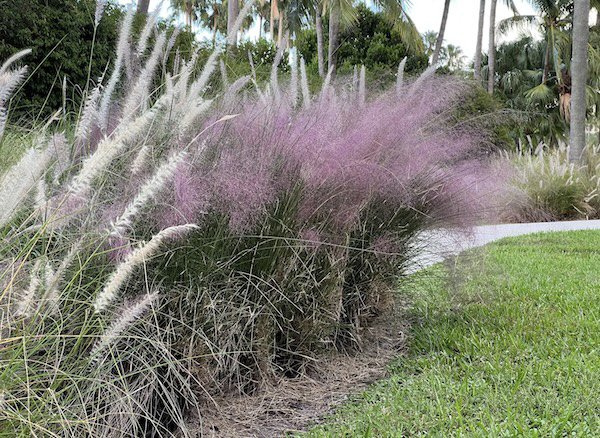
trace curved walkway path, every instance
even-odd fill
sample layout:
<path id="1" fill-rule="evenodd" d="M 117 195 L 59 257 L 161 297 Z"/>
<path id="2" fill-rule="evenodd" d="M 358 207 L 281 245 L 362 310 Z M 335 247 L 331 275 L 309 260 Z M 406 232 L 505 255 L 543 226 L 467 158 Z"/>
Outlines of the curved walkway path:
<path id="1" fill-rule="evenodd" d="M 511 237 L 540 232 L 550 232 L 600 229 L 600 220 L 580 220 L 576 221 L 545 222 L 475 226 L 471 233 L 456 232 L 447 230 L 429 231 L 422 234 L 414 246 L 420 249 L 420 254 L 410 266 L 408 271 L 413 272 L 439 262 L 450 256 L 454 256 L 468 249 L 478 247 L 502 238 Z"/>

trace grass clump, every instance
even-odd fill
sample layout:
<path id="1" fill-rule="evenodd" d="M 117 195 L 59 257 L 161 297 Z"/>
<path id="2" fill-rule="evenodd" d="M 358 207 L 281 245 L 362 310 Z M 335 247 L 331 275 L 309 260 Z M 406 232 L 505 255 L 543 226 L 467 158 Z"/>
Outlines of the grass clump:
<path id="1" fill-rule="evenodd" d="M 511 207 L 505 211 L 505 218 L 510 221 L 521 222 L 585 219 L 595 219 L 600 218 L 599 179 L 598 147 L 588 145 L 581 163 L 570 163 L 568 159 L 568 148 L 562 147 L 553 149 L 539 148 L 535 152 L 529 151 L 522 151 L 506 155 L 514 167 L 513 181 L 516 191 Z"/>
<path id="2" fill-rule="evenodd" d="M 327 81 L 318 95 L 311 97 L 304 71 L 293 58 L 291 81 L 280 84 L 277 70 L 283 54 L 277 54 L 268 85 L 260 87 L 252 74 L 225 86 L 221 93 L 209 88 L 223 48 L 219 46 L 196 76 L 196 56 L 165 74 L 164 87 L 151 89 L 171 44 L 159 30 L 140 33 L 144 39 L 156 31 L 155 44 L 130 39 L 132 12 L 123 21 L 113 70 L 89 90 L 77 127 L 70 134 L 39 131 L 32 148 L 3 176 L 0 197 L 12 200 L 0 218 L 0 397 L 0 434 L 66 436 L 190 436 L 185 419 L 218 392 L 254 392 L 269 378 L 301 374 L 318 353 L 334 349 L 353 351 L 362 348 L 361 330 L 389 308 L 393 289 L 412 259 L 418 234 L 426 229 L 446 226 L 464 229 L 489 210 L 493 180 L 474 133 L 449 124 L 453 102 L 461 88 L 426 74 L 412 84 L 399 83 L 395 91 L 367 99 L 364 80 L 349 89 Z M 28 164 L 29 156 L 44 157 L 33 167 Z"/>
<path id="3" fill-rule="evenodd" d="M 341 409 L 330 422 L 311 431 L 308 436 L 494 436 L 596 436 L 600 431 L 600 403 L 597 398 L 600 369 L 597 347 L 600 341 L 600 308 L 597 298 L 598 278 L 591 274 L 599 270 L 598 253 L 600 233 L 593 231 L 541 234 L 503 240 L 488 247 L 482 264 L 475 264 L 465 255 L 467 272 L 458 271 L 459 284 L 442 266 L 417 274 L 407 292 L 413 301 L 410 316 L 414 323 L 408 354 L 398 359 L 390 368 L 391 378 L 376 385 L 353 403 Z"/>

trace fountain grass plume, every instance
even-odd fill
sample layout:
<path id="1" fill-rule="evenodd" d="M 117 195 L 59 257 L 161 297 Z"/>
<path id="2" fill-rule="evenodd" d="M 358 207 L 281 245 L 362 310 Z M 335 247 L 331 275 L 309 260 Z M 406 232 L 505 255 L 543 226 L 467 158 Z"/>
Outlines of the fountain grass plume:
<path id="1" fill-rule="evenodd" d="M 146 21 L 139 36 L 136 51 L 137 56 L 142 56 L 146 51 L 151 34 L 155 30 L 156 24 L 163 2 L 162 0 L 159 5 L 157 5 L 153 13 L 148 15 L 146 18 Z"/>
<path id="2" fill-rule="evenodd" d="M 123 335 L 127 328 L 131 325 L 143 315 L 159 297 L 159 293 L 156 291 L 146 294 L 143 298 L 135 303 L 124 308 L 117 318 L 112 323 L 101 335 L 90 354 L 90 359 L 93 363 L 99 361 L 102 354 Z"/>
<path id="3" fill-rule="evenodd" d="M 184 161 L 187 155 L 187 151 L 182 151 L 172 155 L 166 162 L 162 164 L 147 182 L 142 185 L 136 197 L 132 200 L 118 219 L 111 225 L 111 234 L 115 236 L 120 236 L 124 235 L 128 228 L 132 227 L 132 222 L 135 216 L 139 214 L 140 210 L 153 198 L 161 191 L 175 172 L 180 164 Z"/>
<path id="4" fill-rule="evenodd" d="M 162 54 L 166 41 L 166 33 L 164 31 L 160 33 L 155 42 L 151 53 L 131 90 L 128 94 L 125 100 L 122 113 L 122 119 L 121 123 L 127 122 L 133 118 L 139 111 L 145 111 L 149 95 L 150 87 L 156 70 L 162 58 Z"/>
<path id="5" fill-rule="evenodd" d="M 2 208 L 0 211 L 0 227 L 4 226 L 8 223 L 22 203 L 36 186 L 46 169 L 52 155 L 46 149 L 40 150 L 31 148 L 22 156 L 18 163 L 13 166 L 0 180 L 0 204 Z"/>
<path id="6" fill-rule="evenodd" d="M 124 261 L 118 265 L 116 269 L 110 277 L 101 291 L 96 298 L 93 305 L 96 312 L 99 312 L 107 308 L 116 298 L 119 291 L 130 276 L 136 267 L 146 262 L 150 257 L 154 256 L 163 243 L 166 241 L 180 236 L 191 231 L 198 229 L 198 226 L 194 224 L 185 224 L 171 227 L 164 229 L 157 234 L 148 242 L 142 245 L 130 253 Z"/>
<path id="7" fill-rule="evenodd" d="M 110 77 L 104 90 L 98 111 L 97 123 L 102 129 L 107 129 L 109 107 L 113 99 L 113 95 L 121 77 L 123 64 L 130 51 L 129 42 L 134 15 L 134 11 L 131 7 L 127 12 L 121 24 L 116 52 L 116 57 Z"/>
<path id="8" fill-rule="evenodd" d="M 398 67 L 397 77 L 396 84 L 396 92 L 400 98 L 404 84 L 405 64 L 406 66 L 407 57 L 404 57 L 400 63 Z"/>
<path id="9" fill-rule="evenodd" d="M 7 114 L 6 103 L 15 89 L 24 79 L 27 73 L 27 67 L 24 66 L 16 69 L 10 70 L 11 65 L 27 55 L 32 51 L 28 49 L 16 53 L 3 63 L 0 69 L 0 140 L 2 139 L 6 124 Z"/>

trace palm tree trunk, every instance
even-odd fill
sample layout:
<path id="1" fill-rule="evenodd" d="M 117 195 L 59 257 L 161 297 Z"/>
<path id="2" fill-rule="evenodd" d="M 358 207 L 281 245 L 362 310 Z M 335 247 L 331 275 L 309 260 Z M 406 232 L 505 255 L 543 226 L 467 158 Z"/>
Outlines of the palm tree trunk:
<path id="1" fill-rule="evenodd" d="M 449 12 L 450 0 L 445 0 L 444 9 L 443 13 L 442 20 L 435 47 L 432 60 L 432 64 L 433 66 L 437 65 L 442 47 L 443 43 L 445 30 L 447 22 Z"/>
<path id="2" fill-rule="evenodd" d="M 316 11 L 316 21 L 315 25 L 316 29 L 317 45 L 317 49 L 318 67 L 319 75 L 323 78 L 325 75 L 324 57 L 323 28 L 321 10 L 321 5 L 317 2 Z"/>
<path id="3" fill-rule="evenodd" d="M 588 42 L 589 40 L 589 22 L 590 0 L 576 0 L 574 4 L 572 38 L 573 42 L 571 68 L 572 89 L 571 104 L 570 139 L 570 143 L 569 160 L 572 162 L 580 160 L 585 146 L 586 112 L 587 108 L 586 99 L 587 69 Z"/>
<path id="4" fill-rule="evenodd" d="M 545 53 L 544 64 L 544 68 L 542 78 L 542 84 L 546 84 L 549 73 L 551 68 L 550 57 L 551 47 L 550 40 L 551 39 L 547 38 L 547 44 Z"/>
<path id="5" fill-rule="evenodd" d="M 277 43 L 277 47 L 281 47 L 281 45 L 283 37 L 283 22 L 284 16 L 283 11 L 280 11 L 278 23 L 278 30 Z"/>
<path id="6" fill-rule="evenodd" d="M 218 15 L 214 13 L 213 14 L 213 21 L 212 38 L 213 48 L 216 47 L 216 43 L 217 27 L 217 23 Z"/>
<path id="7" fill-rule="evenodd" d="M 489 36 L 488 59 L 488 93 L 493 94 L 495 82 L 495 57 L 496 53 L 495 40 L 495 32 L 496 12 L 497 0 L 491 0 L 490 20 L 489 27 Z"/>
<path id="8" fill-rule="evenodd" d="M 328 68 L 332 71 L 332 75 L 335 75 L 337 60 L 337 54 L 339 34 L 339 30 L 341 15 L 341 7 L 338 0 L 333 0 L 331 7 L 329 21 L 329 36 L 328 59 Z"/>
<path id="9" fill-rule="evenodd" d="M 149 10 L 149 4 L 150 0 L 138 0 L 137 5 L 137 13 L 141 13 L 142 14 L 147 15 Z"/>
<path id="10" fill-rule="evenodd" d="M 274 36 L 274 24 L 276 16 L 278 16 L 278 4 L 277 0 L 271 0 L 270 17 L 270 36 L 272 41 L 274 41 L 275 37 Z"/>
<path id="11" fill-rule="evenodd" d="M 478 30 L 474 63 L 474 78 L 479 81 L 481 80 L 481 68 L 482 52 L 483 34 L 484 26 L 485 10 L 486 0 L 480 0 L 479 18 L 478 25 Z"/>
<path id="12" fill-rule="evenodd" d="M 227 26 L 228 38 L 232 32 L 239 13 L 239 0 L 228 0 L 228 9 Z M 233 44 L 234 48 L 237 44 L 237 35 L 232 37 Z"/>

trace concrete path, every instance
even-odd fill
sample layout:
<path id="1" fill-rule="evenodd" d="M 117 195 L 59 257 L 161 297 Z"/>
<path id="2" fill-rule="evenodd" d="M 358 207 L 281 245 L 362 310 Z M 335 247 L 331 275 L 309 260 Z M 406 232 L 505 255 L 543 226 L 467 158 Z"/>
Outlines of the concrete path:
<path id="1" fill-rule="evenodd" d="M 478 226 L 469 234 L 462 233 L 445 230 L 433 231 L 427 231 L 420 236 L 415 245 L 421 253 L 408 270 L 413 272 L 439 262 L 450 256 L 454 256 L 468 249 L 481 246 L 502 238 L 541 232 L 550 232 L 580 230 L 600 229 L 600 220 L 581 220 L 577 221 L 570 221 L 512 224 Z"/>

